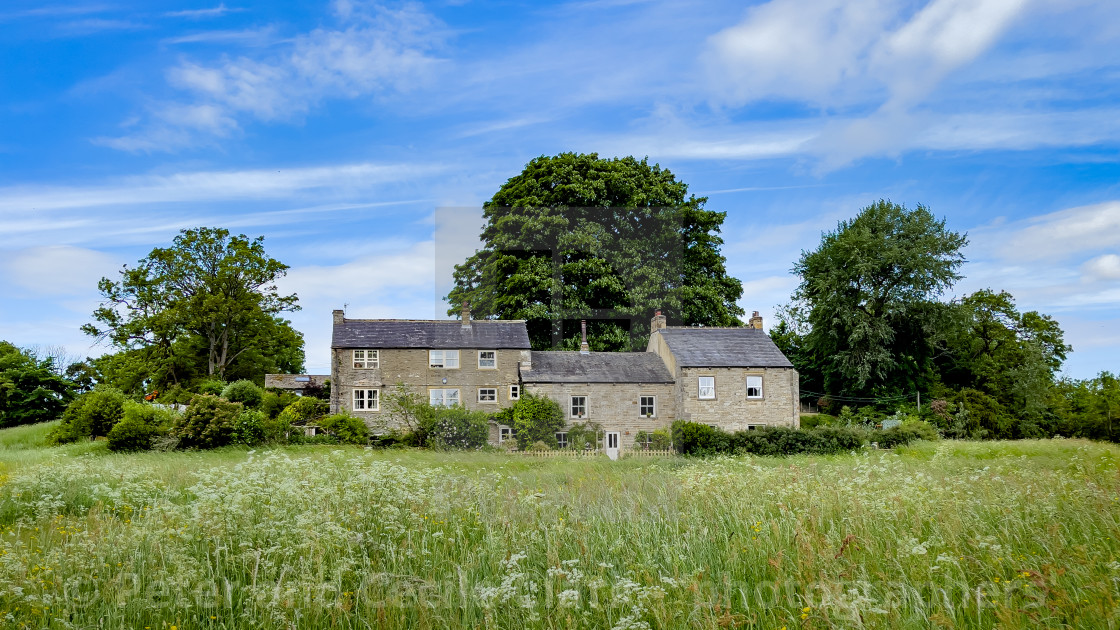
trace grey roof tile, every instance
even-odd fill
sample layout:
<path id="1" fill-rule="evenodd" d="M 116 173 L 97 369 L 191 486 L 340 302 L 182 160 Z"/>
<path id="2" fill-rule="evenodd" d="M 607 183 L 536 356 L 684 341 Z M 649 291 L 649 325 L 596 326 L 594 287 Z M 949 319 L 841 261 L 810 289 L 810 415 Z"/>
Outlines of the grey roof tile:
<path id="1" fill-rule="evenodd" d="M 334 324 L 331 348 L 365 348 L 494 349 L 529 349 L 530 345 L 525 322 L 518 320 L 474 320 L 469 328 L 464 328 L 458 320 L 345 320 L 340 324 Z"/>
<path id="2" fill-rule="evenodd" d="M 763 330 L 749 327 L 731 328 L 671 327 L 658 330 L 655 334 L 661 334 L 681 367 L 794 367 Z"/>
<path id="3" fill-rule="evenodd" d="M 524 383 L 673 383 L 673 378 L 660 357 L 652 352 L 592 352 L 585 356 L 576 351 L 533 351 L 532 356 L 532 369 L 520 371 Z"/>

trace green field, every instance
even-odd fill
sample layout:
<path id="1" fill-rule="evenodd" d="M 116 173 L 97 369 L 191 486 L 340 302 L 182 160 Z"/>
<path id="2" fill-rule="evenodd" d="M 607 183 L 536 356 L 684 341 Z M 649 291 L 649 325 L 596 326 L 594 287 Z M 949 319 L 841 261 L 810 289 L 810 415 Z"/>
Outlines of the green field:
<path id="1" fill-rule="evenodd" d="M 835 457 L 591 460 L 328 447 L 116 455 L 93 443 L 54 448 L 39 447 L 45 427 L 0 430 L 0 622 L 4 627 L 111 628 L 690 628 L 1120 628 L 1120 448 L 1085 441 L 945 442 Z"/>

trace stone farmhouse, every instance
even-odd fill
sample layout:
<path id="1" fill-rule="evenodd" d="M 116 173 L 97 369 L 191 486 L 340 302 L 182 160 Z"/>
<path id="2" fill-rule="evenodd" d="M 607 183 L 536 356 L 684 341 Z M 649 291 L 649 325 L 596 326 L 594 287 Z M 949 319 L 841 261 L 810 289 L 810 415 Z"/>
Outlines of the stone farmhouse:
<path id="1" fill-rule="evenodd" d="M 334 310 L 331 361 L 331 412 L 348 411 L 377 427 L 386 426 L 381 399 L 400 383 L 424 395 L 432 405 L 461 405 L 474 410 L 495 411 L 516 401 L 523 391 L 546 396 L 559 403 L 570 422 L 595 422 L 603 428 L 603 448 L 614 458 L 622 450 L 634 448 L 637 432 L 666 428 L 676 419 L 700 422 L 728 430 L 749 430 L 767 426 L 799 427 L 798 373 L 762 329 L 762 321 L 756 312 L 746 328 L 669 327 L 659 310 L 651 322 L 651 335 L 646 352 L 589 352 L 585 337 L 580 351 L 532 351 L 524 320 L 472 320 L 468 305 L 464 307 L 460 320 L 414 320 L 348 319 L 342 310 Z M 490 440 L 495 446 L 513 437 L 509 427 L 493 425 Z M 566 445 L 566 433 L 556 435 L 561 445 Z"/>

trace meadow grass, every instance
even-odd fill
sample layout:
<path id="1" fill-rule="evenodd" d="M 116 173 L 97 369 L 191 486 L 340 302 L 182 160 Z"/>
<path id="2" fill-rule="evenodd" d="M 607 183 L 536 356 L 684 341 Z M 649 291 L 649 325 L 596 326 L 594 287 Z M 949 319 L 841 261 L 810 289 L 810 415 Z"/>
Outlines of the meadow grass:
<path id="1" fill-rule="evenodd" d="M 774 628 L 1120 628 L 1120 448 L 1076 440 L 975 443 L 944 441 L 884 452 L 778 458 L 576 460 L 520 458 L 509 455 L 324 447 L 112 455 L 101 442 L 50 449 L 31 438 L 0 433 L 0 622 L 8 627 L 93 628 Z"/>

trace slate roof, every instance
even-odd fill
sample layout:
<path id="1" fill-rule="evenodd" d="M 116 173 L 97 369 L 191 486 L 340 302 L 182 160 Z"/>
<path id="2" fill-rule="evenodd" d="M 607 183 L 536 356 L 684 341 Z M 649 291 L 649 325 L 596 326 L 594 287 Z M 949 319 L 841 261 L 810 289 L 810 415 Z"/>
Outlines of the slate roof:
<path id="1" fill-rule="evenodd" d="M 673 378 L 660 357 L 653 352 L 592 352 L 586 356 L 574 351 L 533 351 L 531 369 L 520 371 L 524 383 L 673 383 Z"/>
<path id="2" fill-rule="evenodd" d="M 529 349 L 530 345 L 525 322 L 520 320 L 473 320 L 470 328 L 464 328 L 459 320 L 345 320 L 340 324 L 334 324 L 332 339 L 332 348 L 414 348 L 437 349 Z"/>
<path id="3" fill-rule="evenodd" d="M 732 328 L 671 327 L 656 331 L 665 341 L 680 367 L 774 367 L 791 368 L 794 367 L 763 330 L 749 327 Z"/>

